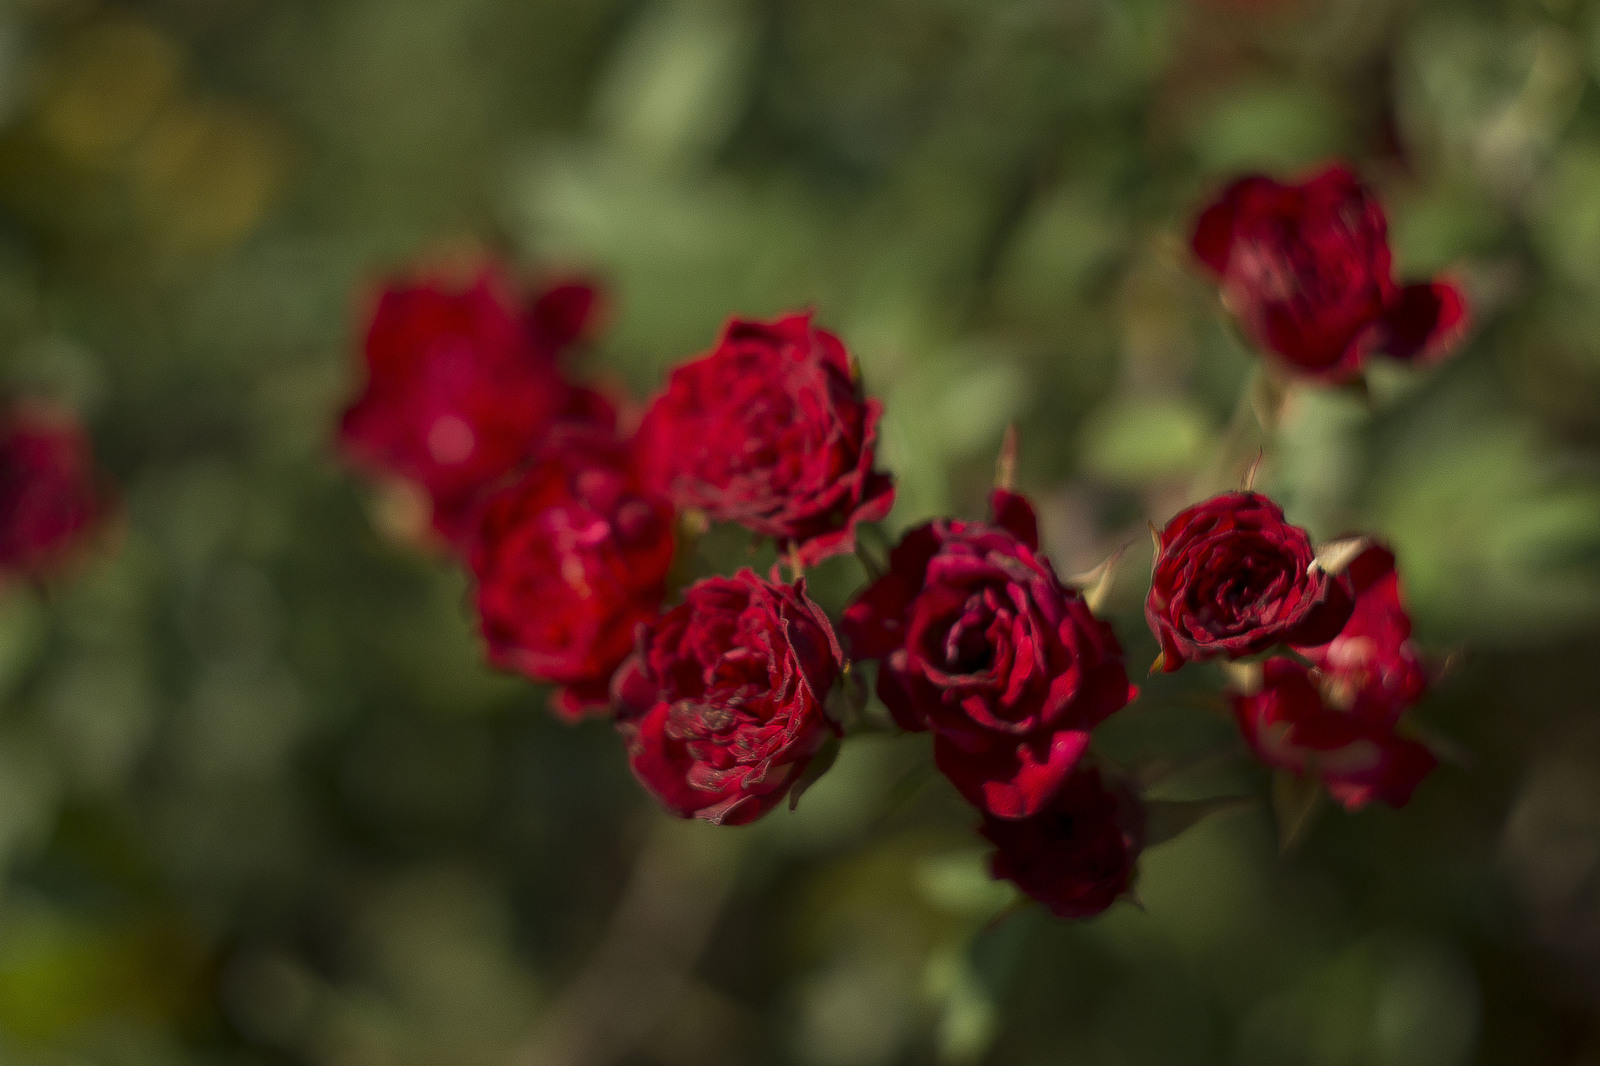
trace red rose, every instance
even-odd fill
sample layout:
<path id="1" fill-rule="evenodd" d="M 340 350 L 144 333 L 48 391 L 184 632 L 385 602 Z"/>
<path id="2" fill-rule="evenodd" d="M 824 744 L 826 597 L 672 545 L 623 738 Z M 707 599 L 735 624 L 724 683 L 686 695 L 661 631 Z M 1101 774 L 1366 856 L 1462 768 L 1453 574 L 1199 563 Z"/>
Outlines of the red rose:
<path id="1" fill-rule="evenodd" d="M 1349 600 L 1315 563 L 1315 552 L 1304 529 L 1288 524 L 1279 505 L 1252 491 L 1221 495 L 1179 512 L 1159 534 L 1145 614 L 1149 625 L 1161 644 L 1163 669 L 1170 673 L 1186 663 L 1221 656 L 1238 659 L 1280 644 L 1308 643 L 1329 638 L 1349 615 Z"/>
<path id="2" fill-rule="evenodd" d="M 998 818 L 1024 818 L 1040 812 L 1072 771 L 1089 743 L 1089 730 L 1133 699 L 1119 645 L 1109 625 L 1095 618 L 1079 593 L 1061 584 L 1047 560 L 1038 555 L 1033 510 L 1022 497 L 997 489 L 993 502 L 997 525 L 940 519 L 912 530 L 890 554 L 890 571 L 867 589 L 844 613 L 841 626 L 858 658 L 881 660 L 877 691 L 903 729 L 933 731 L 935 763 L 969 801 Z"/>
<path id="3" fill-rule="evenodd" d="M 1418 783 L 1436 766 L 1436 759 L 1424 744 L 1395 734 L 1393 716 L 1381 707 L 1381 701 L 1355 698 L 1343 706 L 1329 698 L 1345 699 L 1326 685 L 1328 679 L 1297 661 L 1281 658 L 1264 663 L 1261 687 L 1256 693 L 1230 693 L 1235 716 L 1247 742 L 1263 763 L 1299 774 L 1316 774 L 1333 797 L 1352 811 L 1376 799 L 1396 807 L 1405 805 Z"/>
<path id="4" fill-rule="evenodd" d="M 498 666 L 563 686 L 555 701 L 556 710 L 569 720 L 607 705 L 611 675 L 632 650 L 635 628 L 655 617 L 663 600 L 674 551 L 672 509 L 663 500 L 645 493 L 636 481 L 627 447 L 610 435 L 584 428 L 557 433 L 538 459 L 519 479 L 486 498 L 470 562 L 477 581 L 476 604 L 490 659 Z"/>
<path id="5" fill-rule="evenodd" d="M 1071 775 L 1041 811 L 1019 821 L 986 816 L 980 831 L 997 849 L 990 861 L 993 877 L 1009 880 L 1057 916 L 1070 919 L 1090 917 L 1103 911 L 1131 888 L 1144 830 L 1144 811 L 1137 798 L 1123 788 L 1105 783 L 1097 770 L 1084 766 Z"/>
<path id="6" fill-rule="evenodd" d="M 620 728 L 628 745 L 633 772 L 670 812 L 719 824 L 750 823 L 777 805 L 825 741 L 839 730 L 824 712 L 824 703 L 843 666 L 843 656 L 826 614 L 806 596 L 802 581 L 793 586 L 768 583 L 746 568 L 732 578 L 708 577 L 687 589 L 684 603 L 666 612 L 640 632 L 637 648 L 614 681 Z"/>
<path id="7" fill-rule="evenodd" d="M 38 574 L 63 561 L 84 534 L 102 514 L 103 502 L 97 486 L 89 438 L 81 425 L 69 414 L 31 405 L 17 405 L 0 420 L 0 570 L 12 574 Z"/>
<path id="8" fill-rule="evenodd" d="M 435 528 L 454 544 L 469 540 L 481 492 L 531 457 L 551 420 L 571 403 L 570 388 L 558 373 L 553 352 L 539 348 L 534 338 L 542 328 L 551 338 L 570 333 L 572 314 L 554 307 L 524 317 L 496 274 L 486 271 L 466 290 L 435 281 L 391 287 L 381 297 L 366 336 L 364 354 L 369 376 L 364 390 L 344 416 L 339 437 L 345 453 L 357 466 L 414 482 L 430 496 Z M 539 325 L 541 314 L 557 323 Z"/>
<path id="9" fill-rule="evenodd" d="M 1391 722 L 1423 696 L 1430 680 L 1421 654 L 1411 639 L 1411 621 L 1402 603 L 1393 553 L 1386 546 L 1372 545 L 1353 561 L 1338 579 L 1346 595 L 1354 601 L 1354 609 L 1339 634 L 1326 644 L 1294 648 L 1316 667 L 1334 704 L 1351 709 L 1358 717 Z"/>
<path id="10" fill-rule="evenodd" d="M 895 495 L 890 477 L 872 469 L 880 404 L 864 397 L 844 345 L 833 334 L 814 328 L 807 314 L 794 314 L 769 324 L 731 319 L 713 352 L 674 369 L 664 391 L 651 403 L 637 437 L 647 481 L 683 509 L 700 509 L 714 519 L 736 522 L 777 541 L 781 550 L 795 549 L 803 565 L 853 548 L 855 524 L 885 518 Z"/>
<path id="11" fill-rule="evenodd" d="M 1341 383 L 1358 377 L 1368 356 L 1379 350 L 1404 361 L 1440 358 L 1458 341 L 1466 326 L 1466 303 L 1456 286 L 1440 281 L 1400 286 L 1393 280 L 1385 217 L 1381 207 L 1348 169 L 1335 165 L 1303 183 L 1284 185 L 1260 175 L 1235 181 L 1199 218 L 1192 241 L 1195 254 L 1220 280 L 1225 300 L 1255 344 L 1277 355 L 1301 375 L 1326 383 Z"/>

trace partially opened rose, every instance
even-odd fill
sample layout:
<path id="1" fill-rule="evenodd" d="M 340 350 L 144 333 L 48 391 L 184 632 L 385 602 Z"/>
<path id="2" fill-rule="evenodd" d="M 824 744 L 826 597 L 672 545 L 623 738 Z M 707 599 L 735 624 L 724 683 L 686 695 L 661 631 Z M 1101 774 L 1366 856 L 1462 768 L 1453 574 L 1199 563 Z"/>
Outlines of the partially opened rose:
<path id="1" fill-rule="evenodd" d="M 1356 557 L 1336 579 L 1354 606 L 1349 618 L 1336 636 L 1326 644 L 1299 646 L 1293 649 L 1314 664 L 1335 704 L 1350 708 L 1363 717 L 1392 722 L 1424 696 L 1429 683 L 1429 673 L 1421 653 L 1411 638 L 1412 622 L 1402 602 L 1394 553 L 1383 544 L 1373 544 Z"/>
<path id="2" fill-rule="evenodd" d="M 1306 531 L 1287 522 L 1281 508 L 1269 498 L 1250 491 L 1220 495 L 1179 512 L 1157 535 L 1157 546 L 1145 616 L 1162 649 L 1162 668 L 1170 673 L 1189 661 L 1249 656 L 1277 645 L 1314 643 L 1329 639 L 1349 615 L 1349 598 L 1315 563 L 1315 551 Z"/>
<path id="3" fill-rule="evenodd" d="M 1352 695 L 1348 701 L 1327 687 L 1326 679 L 1300 662 L 1280 657 L 1263 663 L 1261 684 L 1256 691 L 1230 693 L 1235 718 L 1250 748 L 1266 765 L 1319 778 L 1334 798 L 1351 811 L 1376 800 L 1398 807 L 1408 802 L 1415 787 L 1438 763 L 1426 745 L 1396 733 L 1395 718 L 1375 702 Z"/>
<path id="4" fill-rule="evenodd" d="M 891 553 L 889 572 L 868 588 L 846 611 L 840 625 L 856 658 L 880 660 L 878 692 L 903 729 L 933 731 L 936 764 L 969 801 L 999 818 L 1024 818 L 1041 811 L 1078 763 L 1093 728 L 1136 695 L 1125 673 L 1122 651 L 1109 625 L 1095 617 L 1080 594 L 1060 582 L 1047 560 L 1038 554 L 1033 510 L 1021 496 L 1000 489 L 992 500 L 997 523 L 967 523 L 943 518 L 912 530 Z"/>
<path id="5" fill-rule="evenodd" d="M 491 269 L 463 288 L 437 279 L 392 286 L 382 293 L 364 339 L 367 378 L 362 392 L 344 415 L 339 440 L 346 458 L 365 470 L 405 480 L 422 489 L 431 503 L 433 526 L 448 540 L 460 546 L 469 543 L 481 493 L 530 458 L 552 420 L 572 403 L 571 389 L 559 373 L 553 353 L 534 344 L 534 330 L 505 281 Z M 575 315 L 570 307 L 549 308 L 542 329 L 571 332 Z"/>
<path id="6" fill-rule="evenodd" d="M 662 603 L 674 553 L 673 512 L 666 502 L 642 489 L 634 472 L 629 449 L 612 435 L 589 426 L 557 431 L 523 475 L 485 500 L 471 557 L 480 625 L 492 663 L 562 687 L 553 705 L 566 718 L 606 710 L 612 674 L 632 650 L 636 628 L 654 618 Z"/>
<path id="7" fill-rule="evenodd" d="M 1041 810 L 1020 821 L 987 816 L 980 831 L 997 849 L 990 861 L 993 877 L 1009 880 L 1057 916 L 1074 920 L 1099 914 L 1131 890 L 1144 834 L 1145 812 L 1135 796 L 1120 785 L 1109 783 L 1092 767 L 1082 767 L 1070 776 Z"/>
<path id="8" fill-rule="evenodd" d="M 746 568 L 731 578 L 711 576 L 688 588 L 683 602 L 641 629 L 636 650 L 614 680 L 619 724 L 636 778 L 672 813 L 718 824 L 743 825 L 768 812 L 781 801 L 822 746 L 839 731 L 825 712 L 825 702 L 843 667 L 843 656 L 827 615 L 806 596 L 803 581 L 792 585 L 770 583 Z"/>
<path id="9" fill-rule="evenodd" d="M 1381 207 L 1348 169 L 1335 165 L 1304 182 L 1287 185 L 1259 175 L 1237 180 L 1199 217 L 1192 242 L 1197 257 L 1218 277 L 1225 301 L 1252 340 L 1298 375 L 1320 382 L 1339 383 L 1358 378 L 1369 356 L 1379 352 L 1407 361 L 1431 360 L 1447 355 L 1465 331 L 1467 314 L 1464 298 L 1455 286 L 1443 280 L 1401 285 L 1393 280 L 1386 220 Z"/>
<path id="10" fill-rule="evenodd" d="M 681 509 L 699 509 L 715 520 L 736 522 L 776 542 L 806 565 L 833 554 L 853 550 L 856 524 L 885 518 L 893 502 L 892 479 L 873 468 L 881 404 L 864 396 L 844 345 L 832 334 L 814 327 L 808 314 L 794 314 L 769 323 L 731 319 L 716 347 L 708 354 L 677 367 L 648 410 L 636 438 L 648 482 Z"/>

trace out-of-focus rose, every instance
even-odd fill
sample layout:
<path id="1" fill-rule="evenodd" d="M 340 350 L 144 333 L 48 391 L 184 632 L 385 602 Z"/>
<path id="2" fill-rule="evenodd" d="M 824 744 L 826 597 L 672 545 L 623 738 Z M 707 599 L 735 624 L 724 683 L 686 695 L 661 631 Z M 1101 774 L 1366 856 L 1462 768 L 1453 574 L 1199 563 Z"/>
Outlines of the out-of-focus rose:
<path id="1" fill-rule="evenodd" d="M 390 286 L 380 297 L 363 344 L 368 377 L 362 393 L 345 413 L 339 434 L 343 452 L 353 464 L 375 473 L 403 479 L 421 488 L 431 501 L 433 527 L 451 543 L 464 547 L 470 540 L 482 492 L 532 457 L 552 420 L 573 404 L 572 390 L 559 373 L 553 352 L 536 344 L 536 335 L 551 341 L 571 335 L 575 322 L 588 314 L 572 311 L 573 294 L 536 302 L 534 311 L 524 315 L 498 272 L 487 270 L 465 289 L 435 280 Z"/>
<path id="2" fill-rule="evenodd" d="M 1418 783 L 1436 766 L 1436 759 L 1425 745 L 1395 733 L 1394 716 L 1383 710 L 1380 701 L 1351 698 L 1348 703 L 1333 702 L 1346 698 L 1328 685 L 1328 679 L 1299 662 L 1284 657 L 1264 662 L 1259 690 L 1230 693 L 1235 716 L 1248 745 L 1265 764 L 1301 775 L 1312 774 L 1321 780 L 1332 796 L 1348 809 L 1356 810 L 1375 799 L 1399 808 L 1407 802 Z"/>
<path id="3" fill-rule="evenodd" d="M 894 492 L 890 477 L 873 469 L 880 402 L 864 398 L 844 345 L 832 334 L 814 327 L 808 314 L 794 314 L 769 323 L 732 319 L 712 352 L 676 368 L 647 411 L 636 439 L 648 482 L 681 509 L 699 509 L 715 520 L 734 521 L 776 541 L 783 552 L 794 551 L 803 565 L 853 548 L 856 523 L 883 519 L 891 508 Z"/>
<path id="4" fill-rule="evenodd" d="M 1337 579 L 1346 596 L 1354 601 L 1354 609 L 1339 634 L 1326 644 L 1294 648 L 1315 666 L 1333 703 L 1367 719 L 1392 722 L 1424 696 L 1430 679 L 1422 654 L 1411 639 L 1411 620 L 1402 603 L 1394 554 L 1385 546 L 1374 543 L 1353 560 Z"/>
<path id="5" fill-rule="evenodd" d="M 843 655 L 826 614 L 806 596 L 803 581 L 792 585 L 769 583 L 746 568 L 731 578 L 709 577 L 688 588 L 684 601 L 640 631 L 636 652 L 620 669 L 614 682 L 619 728 L 627 744 L 634 774 L 671 813 L 719 824 L 748 824 L 777 805 L 826 741 L 840 731 L 824 712 L 827 696 L 843 668 Z"/>
<path id="6" fill-rule="evenodd" d="M 996 524 L 936 520 L 911 531 L 891 553 L 889 570 L 847 609 L 840 624 L 856 658 L 881 660 L 877 691 L 903 729 L 933 731 L 936 764 L 968 800 L 997 818 L 1025 818 L 1043 810 L 1088 747 L 1090 729 L 1134 698 L 1119 645 L 1109 625 L 1095 617 L 1079 593 L 1063 585 L 1037 549 L 1034 513 L 1023 497 L 997 489 L 992 502 Z"/>
<path id="7" fill-rule="evenodd" d="M 1145 813 L 1137 798 L 1121 786 L 1106 782 L 1095 768 L 1082 766 L 1063 783 L 1043 809 L 1019 821 L 986 816 L 980 831 L 998 849 L 990 859 L 993 877 L 1009 880 L 1060 918 L 1088 918 L 1103 911 L 1132 888 L 1144 831 Z"/>
<path id="8" fill-rule="evenodd" d="M 1341 383 L 1359 377 L 1368 357 L 1378 351 L 1406 361 L 1428 361 L 1447 356 L 1465 332 L 1468 310 L 1460 290 L 1444 280 L 1399 286 L 1393 279 L 1385 216 L 1380 205 L 1345 166 L 1332 166 L 1301 184 L 1283 184 L 1263 176 L 1248 176 L 1234 183 L 1199 217 L 1192 242 L 1196 255 L 1219 279 L 1225 301 L 1252 340 L 1301 376 L 1323 383 Z"/>
<path id="9" fill-rule="evenodd" d="M 65 560 L 103 513 L 104 503 L 97 483 L 90 442 L 82 425 L 68 413 L 33 404 L 17 404 L 0 417 L 0 573 L 38 576 Z"/>
<path id="10" fill-rule="evenodd" d="M 632 650 L 636 627 L 655 618 L 663 600 L 674 551 L 672 510 L 664 500 L 644 492 L 633 470 L 630 450 L 611 435 L 588 427 L 557 431 L 524 474 L 486 498 L 471 556 L 480 624 L 492 663 L 562 687 L 553 705 L 568 720 L 606 709 L 613 672 Z"/>
<path id="11" fill-rule="evenodd" d="M 1286 522 L 1282 509 L 1271 500 L 1252 491 L 1220 495 L 1182 511 L 1159 533 L 1146 609 L 1147 622 L 1161 644 L 1163 669 L 1170 673 L 1186 663 L 1222 656 L 1233 658 L 1251 655 L 1280 644 L 1305 644 L 1329 639 L 1349 615 L 1350 603 L 1336 582 L 1315 565 L 1315 553 L 1307 532 Z"/>

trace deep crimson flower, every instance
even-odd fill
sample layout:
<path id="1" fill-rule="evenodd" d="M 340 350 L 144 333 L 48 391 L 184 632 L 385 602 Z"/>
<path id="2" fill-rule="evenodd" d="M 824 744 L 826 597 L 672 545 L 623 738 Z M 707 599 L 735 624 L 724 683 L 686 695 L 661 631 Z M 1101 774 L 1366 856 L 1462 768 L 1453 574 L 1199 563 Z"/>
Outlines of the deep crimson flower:
<path id="1" fill-rule="evenodd" d="M 1089 743 L 1089 730 L 1134 698 L 1119 645 L 1109 625 L 1095 617 L 1079 593 L 1063 585 L 1037 549 L 1035 514 L 1022 496 L 998 489 L 993 497 L 994 525 L 939 519 L 912 530 L 890 554 L 889 572 L 872 584 L 845 612 L 840 625 L 857 658 L 881 660 L 877 691 L 903 729 L 933 731 L 935 763 L 968 800 L 996 817 L 1015 819 L 1039 813 L 1073 770 Z"/>
<path id="2" fill-rule="evenodd" d="M 90 442 L 82 425 L 69 413 L 31 404 L 17 404 L 0 419 L 0 571 L 16 575 L 39 575 L 63 561 L 103 513 L 104 505 L 95 474 Z"/>
<path id="3" fill-rule="evenodd" d="M 1137 798 L 1120 786 L 1106 783 L 1095 768 L 1081 766 L 1057 790 L 1046 807 L 1026 819 L 1012 820 L 987 815 L 980 831 L 997 849 L 990 861 L 993 877 L 1009 880 L 1057 916 L 1070 919 L 1090 917 L 1103 911 L 1131 889 L 1144 833 L 1145 813 Z"/>
<path id="4" fill-rule="evenodd" d="M 1265 764 L 1301 774 L 1316 774 L 1334 798 L 1352 811 L 1375 799 L 1397 807 L 1407 803 L 1415 787 L 1436 766 L 1436 759 L 1424 744 L 1395 734 L 1394 716 L 1383 708 L 1381 699 L 1363 699 L 1341 689 L 1340 681 L 1326 677 L 1295 660 L 1279 658 L 1264 662 L 1260 691 L 1229 693 L 1236 718 L 1247 743 Z"/>
<path id="5" fill-rule="evenodd" d="M 636 628 L 654 618 L 663 601 L 674 552 L 672 508 L 663 500 L 645 492 L 638 483 L 627 447 L 611 435 L 588 427 L 557 431 L 533 464 L 513 482 L 490 495 L 483 506 L 470 562 L 477 582 L 476 604 L 490 659 L 498 666 L 562 686 L 553 705 L 568 720 L 606 708 L 612 674 L 632 650 Z"/>
<path id="6" fill-rule="evenodd" d="M 1307 532 L 1286 522 L 1280 506 L 1253 491 L 1219 495 L 1178 513 L 1159 534 L 1145 611 L 1148 624 L 1161 644 L 1163 669 L 1170 673 L 1186 663 L 1222 656 L 1237 658 L 1261 652 L 1275 645 L 1308 643 L 1329 639 L 1349 615 L 1350 603 L 1335 581 L 1314 565 L 1315 554 Z"/>
<path id="7" fill-rule="evenodd" d="M 1197 257 L 1219 278 L 1225 301 L 1253 341 L 1305 377 L 1324 383 L 1340 383 L 1358 378 L 1369 355 L 1380 351 L 1406 361 L 1430 361 L 1447 355 L 1466 330 L 1467 308 L 1460 290 L 1444 280 L 1399 286 L 1394 280 L 1383 209 L 1347 168 L 1334 165 L 1301 184 L 1282 184 L 1259 174 L 1236 181 L 1199 217 L 1192 242 Z"/>
<path id="8" fill-rule="evenodd" d="M 364 355 L 369 375 L 364 390 L 344 415 L 339 438 L 345 455 L 361 468 L 410 481 L 431 499 L 433 525 L 448 540 L 460 546 L 469 541 L 481 493 L 531 457 L 552 420 L 572 403 L 571 389 L 559 373 L 553 352 L 539 348 L 535 336 L 551 341 L 571 334 L 574 318 L 569 293 L 523 316 L 502 279 L 491 269 L 464 290 L 435 280 L 389 287 L 380 298 L 365 339 Z"/>
<path id="9" fill-rule="evenodd" d="M 619 728 L 627 743 L 634 774 L 671 813 L 719 824 L 744 825 L 776 807 L 823 744 L 839 730 L 823 710 L 827 696 L 843 668 L 843 656 L 826 614 L 806 596 L 803 584 L 770 584 L 746 568 L 731 578 L 709 577 L 688 588 L 684 601 L 641 630 L 635 654 L 622 666 L 614 682 Z"/>
<path id="10" fill-rule="evenodd" d="M 781 551 L 795 550 L 803 565 L 853 548 L 856 523 L 883 519 L 891 508 L 894 492 L 890 477 L 873 469 L 879 401 L 864 398 L 846 349 L 835 335 L 813 327 L 809 314 L 793 314 L 769 324 L 733 319 L 712 352 L 676 368 L 646 413 L 637 439 L 648 482 L 683 509 L 700 509 L 713 519 L 736 522 L 777 541 Z"/>
<path id="11" fill-rule="evenodd" d="M 1294 648 L 1316 667 L 1332 703 L 1366 719 L 1392 722 L 1424 696 L 1430 679 L 1421 654 L 1411 639 L 1411 620 L 1402 603 L 1394 555 L 1386 546 L 1374 544 L 1361 553 L 1337 579 L 1347 596 L 1354 601 L 1354 610 L 1338 634 L 1329 643 Z"/>

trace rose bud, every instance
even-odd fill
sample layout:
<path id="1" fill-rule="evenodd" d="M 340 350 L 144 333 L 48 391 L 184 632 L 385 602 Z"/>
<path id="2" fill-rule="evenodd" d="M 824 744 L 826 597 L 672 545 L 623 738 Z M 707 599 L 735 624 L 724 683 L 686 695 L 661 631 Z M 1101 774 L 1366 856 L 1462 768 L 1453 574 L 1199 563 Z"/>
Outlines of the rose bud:
<path id="1" fill-rule="evenodd" d="M 381 296 L 365 337 L 364 356 L 369 375 L 363 391 L 344 415 L 339 437 L 344 454 L 357 467 L 410 482 L 424 491 L 431 502 L 433 527 L 451 543 L 464 547 L 470 539 L 481 492 L 530 458 L 552 420 L 571 403 L 570 388 L 561 378 L 551 353 L 537 350 L 528 324 L 496 272 L 486 271 L 464 290 L 436 280 L 389 287 Z"/>
<path id="2" fill-rule="evenodd" d="M 1073 770 L 1088 745 L 1090 730 L 1135 697 L 1112 627 L 1095 617 L 1079 592 L 1062 584 L 1045 558 L 1037 554 L 1036 524 L 1031 506 L 1020 495 L 997 489 L 992 500 L 995 523 L 968 523 L 942 518 L 912 530 L 890 554 L 889 572 L 868 587 L 844 614 L 840 625 L 856 658 L 881 660 L 876 690 L 902 729 L 932 731 L 935 762 L 965 798 L 993 816 L 1014 820 L 1040 812 Z"/>
<path id="3" fill-rule="evenodd" d="M 1159 533 L 1145 613 L 1149 626 L 1162 645 L 1161 668 L 1171 673 L 1187 662 L 1219 657 L 1238 658 L 1255 654 L 1279 644 L 1305 644 L 1329 639 L 1349 615 L 1350 602 L 1334 581 L 1315 564 L 1315 553 L 1306 531 L 1285 521 L 1282 509 L 1270 499 L 1249 491 L 1218 496 L 1182 511 Z"/>
<path id="4" fill-rule="evenodd" d="M 674 551 L 672 510 L 666 502 L 643 491 L 632 469 L 630 450 L 614 437 L 586 427 L 557 432 L 536 461 L 513 482 L 487 497 L 471 557 L 480 623 L 491 663 L 561 687 L 552 704 L 568 720 L 607 709 L 612 673 L 631 652 L 636 628 L 654 618 L 663 600 Z"/>
<path id="5" fill-rule="evenodd" d="M 1386 220 L 1382 208 L 1346 167 L 1334 166 L 1300 184 L 1282 184 L 1261 175 L 1235 181 L 1199 218 L 1192 240 L 1195 255 L 1219 279 L 1224 301 L 1252 340 L 1302 377 L 1328 385 L 1359 378 L 1368 357 L 1378 351 L 1404 361 L 1431 361 L 1447 355 L 1466 330 L 1467 308 L 1460 290 L 1443 280 L 1399 286 L 1392 278 Z"/>
<path id="6" fill-rule="evenodd" d="M 1347 708 L 1362 718 L 1391 723 L 1424 696 L 1429 682 L 1428 670 L 1411 637 L 1411 620 L 1402 603 L 1394 555 L 1386 546 L 1374 544 L 1359 554 L 1337 578 L 1346 596 L 1354 602 L 1353 612 L 1336 637 L 1326 644 L 1293 648 L 1316 668 L 1333 704 Z"/>
<path id="7" fill-rule="evenodd" d="M 1298 661 L 1281 658 L 1265 662 L 1258 691 L 1230 693 L 1234 714 L 1246 741 L 1263 763 L 1301 775 L 1315 774 L 1333 797 L 1349 810 L 1356 810 L 1375 799 L 1399 808 L 1407 802 L 1416 786 L 1436 766 L 1436 759 L 1424 744 L 1396 735 L 1393 717 L 1381 705 L 1381 700 L 1363 699 L 1324 684 L 1327 679 Z"/>
<path id="8" fill-rule="evenodd" d="M 65 561 L 104 512 L 105 506 L 96 478 L 89 439 L 82 425 L 71 414 L 31 404 L 14 405 L 0 421 L 0 572 L 16 575 L 40 576 Z"/>
<path id="9" fill-rule="evenodd" d="M 895 495 L 890 477 L 873 469 L 880 403 L 864 397 L 845 348 L 836 336 L 813 326 L 808 314 L 793 314 L 769 324 L 733 319 L 712 352 L 676 368 L 645 414 L 637 439 L 648 482 L 681 509 L 699 509 L 714 520 L 733 521 L 776 541 L 781 552 L 795 554 L 802 566 L 854 548 L 854 531 L 858 522 L 880 520 L 888 514 Z"/>
<path id="10" fill-rule="evenodd" d="M 769 583 L 746 568 L 731 578 L 710 577 L 688 588 L 684 601 L 641 630 L 635 652 L 614 680 L 619 729 L 627 744 L 634 775 L 671 813 L 719 824 L 745 825 L 777 806 L 827 740 L 840 732 L 823 710 L 827 696 L 843 669 L 843 656 L 826 614 L 805 595 L 803 581 L 792 586 Z"/>
<path id="11" fill-rule="evenodd" d="M 1103 911 L 1132 888 L 1144 830 L 1145 812 L 1136 797 L 1122 787 L 1106 783 L 1096 769 L 1082 766 L 1065 781 L 1040 812 L 1018 821 L 987 815 L 980 831 L 997 849 L 989 861 L 994 878 L 1009 880 L 1057 916 L 1069 919 L 1088 918 Z"/>

